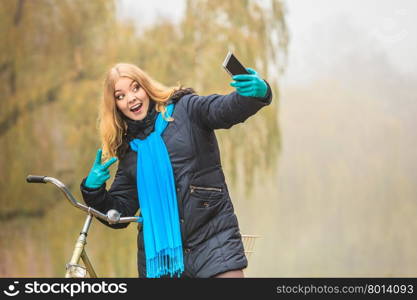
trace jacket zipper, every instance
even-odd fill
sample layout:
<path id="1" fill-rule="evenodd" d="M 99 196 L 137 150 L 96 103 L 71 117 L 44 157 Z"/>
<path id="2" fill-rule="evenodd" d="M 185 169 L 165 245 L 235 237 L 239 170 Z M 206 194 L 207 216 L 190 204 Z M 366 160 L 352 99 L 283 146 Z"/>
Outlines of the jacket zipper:
<path id="1" fill-rule="evenodd" d="M 222 192 L 222 189 L 221 188 L 207 187 L 202 187 L 190 185 L 190 189 L 191 189 L 190 193 L 193 193 L 195 189 L 196 190 L 202 190 L 213 191 Z"/>

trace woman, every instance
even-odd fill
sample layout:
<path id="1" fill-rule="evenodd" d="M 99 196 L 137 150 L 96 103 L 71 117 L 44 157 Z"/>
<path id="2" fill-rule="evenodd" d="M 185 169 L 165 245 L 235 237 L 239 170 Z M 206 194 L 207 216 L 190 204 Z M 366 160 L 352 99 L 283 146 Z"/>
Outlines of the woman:
<path id="1" fill-rule="evenodd" d="M 214 130 L 229 128 L 235 124 L 240 123 L 271 102 L 272 94 L 269 86 L 254 70 L 247 68 L 250 74 L 234 76 L 231 84 L 237 90 L 227 95 L 198 96 L 191 88 L 166 87 L 156 81 L 135 65 L 120 63 L 111 68 L 106 77 L 104 93 L 100 114 L 100 128 L 104 158 L 112 157 L 105 163 L 101 163 L 102 149 L 98 150 L 94 164 L 87 177 L 81 182 L 81 191 L 86 204 L 104 213 L 114 208 L 124 216 L 134 216 L 140 206 L 142 226 L 138 226 L 138 271 L 140 277 L 243 277 L 243 271 L 247 264 L 237 220 L 222 170 L 218 146 Z M 110 178 L 109 168 L 116 160 L 120 160 L 112 187 L 107 192 L 105 182 Z M 110 224 L 101 221 L 111 228 L 124 228 L 129 224 Z"/>

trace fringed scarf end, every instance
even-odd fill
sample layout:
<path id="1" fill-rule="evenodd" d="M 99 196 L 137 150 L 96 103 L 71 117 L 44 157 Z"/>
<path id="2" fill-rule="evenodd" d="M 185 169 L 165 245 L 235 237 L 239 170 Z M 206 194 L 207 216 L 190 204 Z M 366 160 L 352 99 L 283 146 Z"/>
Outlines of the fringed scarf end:
<path id="1" fill-rule="evenodd" d="M 178 247 L 172 248 L 165 249 L 159 252 L 155 257 L 146 260 L 147 276 L 149 278 L 159 278 L 163 276 L 168 275 L 173 278 L 174 276 L 179 278 L 184 271 L 184 267 L 182 251 L 182 247 Z"/>

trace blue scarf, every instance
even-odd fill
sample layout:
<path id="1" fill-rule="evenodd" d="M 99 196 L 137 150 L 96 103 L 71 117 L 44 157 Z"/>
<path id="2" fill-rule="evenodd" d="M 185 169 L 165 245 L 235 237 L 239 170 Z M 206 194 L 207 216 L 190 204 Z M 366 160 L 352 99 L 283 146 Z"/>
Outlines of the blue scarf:
<path id="1" fill-rule="evenodd" d="M 168 152 L 165 144 L 161 136 L 166 127 L 168 122 L 163 119 L 161 113 L 159 113 L 155 122 L 155 131 L 153 132 L 143 140 L 138 139 L 134 139 L 129 143 L 131 148 L 137 153 L 137 186 L 139 202 L 142 214 L 147 276 L 149 278 L 158 278 L 164 275 L 177 276 L 179 277 L 184 270 L 183 255 L 176 191 L 173 171 Z M 174 108 L 174 104 L 169 104 L 167 108 L 166 116 L 171 116 Z"/>

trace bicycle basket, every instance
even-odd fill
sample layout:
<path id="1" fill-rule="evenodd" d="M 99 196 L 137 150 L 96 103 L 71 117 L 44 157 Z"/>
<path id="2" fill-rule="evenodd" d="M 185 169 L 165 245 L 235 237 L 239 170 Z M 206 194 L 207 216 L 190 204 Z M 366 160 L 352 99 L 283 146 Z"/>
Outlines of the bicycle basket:
<path id="1" fill-rule="evenodd" d="M 256 240 L 261 237 L 257 235 L 242 235 L 242 240 L 244 248 L 245 255 L 246 255 L 248 259 L 254 252 L 254 248 Z"/>

